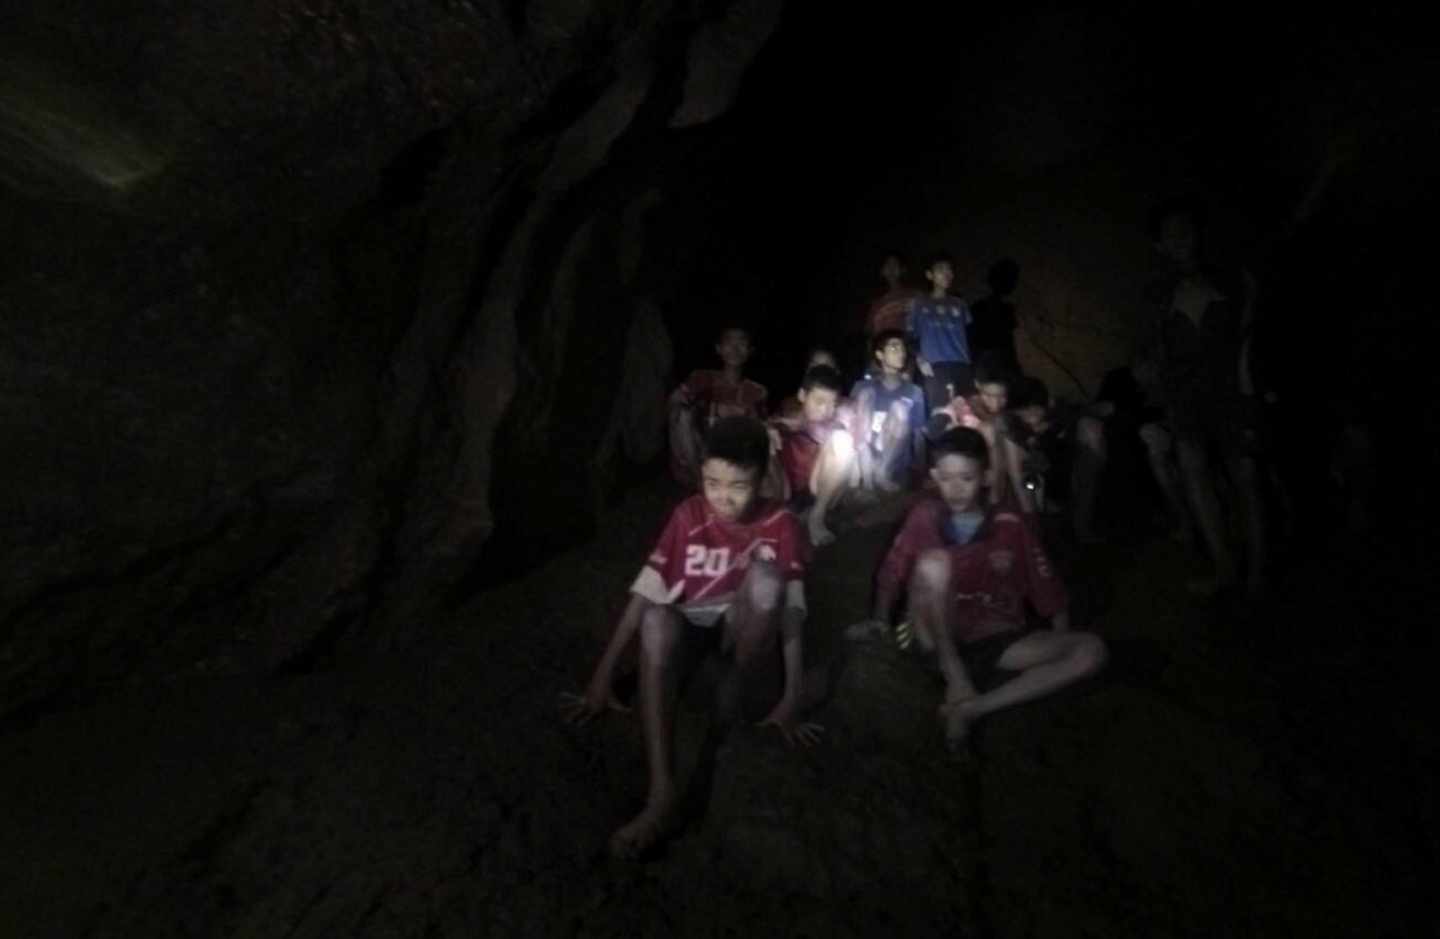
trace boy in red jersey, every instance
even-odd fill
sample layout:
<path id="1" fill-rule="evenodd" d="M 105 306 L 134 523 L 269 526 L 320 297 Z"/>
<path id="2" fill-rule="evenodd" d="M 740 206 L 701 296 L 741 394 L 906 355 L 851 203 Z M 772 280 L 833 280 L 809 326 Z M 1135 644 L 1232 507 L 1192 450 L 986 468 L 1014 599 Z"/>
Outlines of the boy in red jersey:
<path id="1" fill-rule="evenodd" d="M 799 714 L 812 696 L 803 695 L 803 625 L 806 613 L 803 579 L 808 558 L 807 540 L 795 516 L 778 503 L 757 497 L 769 460 L 769 439 L 764 424 L 749 418 L 732 417 L 719 419 L 706 435 L 701 491 L 675 507 L 651 555 L 631 587 L 632 597 L 583 695 L 567 695 L 567 719 L 582 724 L 608 708 L 618 708 L 611 689 L 615 666 L 633 638 L 640 640 L 639 691 L 649 774 L 645 809 L 611 836 L 610 849 L 617 857 L 637 858 L 660 839 L 673 822 L 679 794 L 674 778 L 673 730 L 679 674 L 706 649 L 716 647 L 734 659 L 717 692 L 721 722 L 732 720 L 741 709 L 741 691 L 756 689 L 783 664 L 783 692 L 760 723 L 777 727 L 787 742 L 815 743 L 820 727 L 800 721 Z"/>
<path id="2" fill-rule="evenodd" d="M 715 349 L 723 365 L 721 370 L 700 369 L 692 372 L 671 395 L 669 420 L 672 472 L 677 481 L 687 486 L 698 485 L 703 438 L 708 429 L 717 419 L 733 416 L 746 416 L 762 419 L 766 416 L 768 392 L 764 386 L 743 377 L 743 369 L 752 352 L 751 337 L 745 328 L 730 326 L 721 331 Z"/>
<path id="3" fill-rule="evenodd" d="M 1098 670 L 1106 659 L 1105 645 L 1097 635 L 1069 631 L 1068 597 L 1038 538 L 1016 513 L 989 506 L 982 496 L 988 465 L 988 450 L 983 437 L 975 430 L 957 427 L 933 443 L 931 476 L 939 488 L 939 498 L 924 499 L 912 508 L 878 572 L 873 618 L 850 628 L 851 638 L 888 633 L 893 610 L 902 590 L 908 586 L 910 621 L 895 632 L 904 648 L 913 643 L 936 656 L 947 686 L 939 711 L 949 747 L 963 747 L 971 723 L 992 711 L 1043 696 Z M 1051 630 L 1026 631 L 1026 602 L 1051 623 Z M 995 671 L 1017 674 L 995 687 L 979 690 Z"/>
<path id="4" fill-rule="evenodd" d="M 811 543 L 816 548 L 833 542 L 835 536 L 826 526 L 826 514 L 851 484 L 856 456 L 853 438 L 837 414 L 843 382 L 842 376 L 834 367 L 822 364 L 807 369 L 798 397 L 802 410 L 799 416 L 776 418 L 770 422 L 778 441 L 772 440 L 772 446 L 779 458 L 771 466 L 772 489 L 783 492 L 787 503 L 794 512 L 803 513 Z"/>

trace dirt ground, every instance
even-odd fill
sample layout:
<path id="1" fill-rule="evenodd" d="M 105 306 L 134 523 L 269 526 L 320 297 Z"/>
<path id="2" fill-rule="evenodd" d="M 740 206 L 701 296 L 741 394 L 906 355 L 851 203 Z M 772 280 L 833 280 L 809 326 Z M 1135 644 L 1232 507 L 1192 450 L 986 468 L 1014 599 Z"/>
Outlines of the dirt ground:
<path id="1" fill-rule="evenodd" d="M 1424 694 L 1414 604 L 1379 563 L 1334 556 L 1294 566 L 1276 596 L 1245 609 L 1198 605 L 1184 597 L 1185 549 L 1163 539 L 1125 540 L 1065 557 L 1081 617 L 1111 643 L 1107 672 L 1082 688 L 987 719 L 969 764 L 946 758 L 933 716 L 938 680 L 881 642 L 844 644 L 838 631 L 865 613 L 872 572 L 900 506 L 881 507 L 819 554 L 810 589 L 809 653 L 834 663 L 835 693 L 814 717 L 827 727 L 822 745 L 791 752 L 772 734 L 747 727 L 715 744 L 707 735 L 703 692 L 691 693 L 679 727 L 681 769 L 690 780 L 685 829 L 651 861 L 625 864 L 606 858 L 606 837 L 642 800 L 644 767 L 637 720 L 619 714 L 581 730 L 558 720 L 557 695 L 581 685 L 596 653 L 595 624 L 613 617 L 672 495 L 656 485 L 636 490 L 612 511 L 608 537 L 556 557 L 523 580 L 476 597 L 450 621 L 429 624 L 429 641 L 404 653 L 277 680 L 192 677 L 118 692 L 0 738 L 0 936 L 131 937 L 942 935 L 1005 936 L 1413 936 L 1430 932 L 1424 900 L 1436 850 L 1436 729 L 1419 716 Z"/>

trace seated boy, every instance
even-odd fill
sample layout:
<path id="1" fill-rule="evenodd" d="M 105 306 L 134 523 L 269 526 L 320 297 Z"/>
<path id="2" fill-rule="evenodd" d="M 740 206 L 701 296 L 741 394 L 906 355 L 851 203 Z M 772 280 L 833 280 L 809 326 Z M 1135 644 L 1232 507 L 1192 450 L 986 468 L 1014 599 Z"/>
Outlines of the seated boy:
<path id="1" fill-rule="evenodd" d="M 1069 631 L 1067 595 L 1037 537 L 1015 512 L 995 508 L 983 495 L 989 452 L 982 435 L 968 427 L 944 433 L 931 447 L 932 475 L 940 493 L 913 506 L 878 572 L 872 618 L 847 631 L 853 637 L 888 631 L 896 602 L 907 585 L 910 622 L 895 633 L 903 648 L 917 643 L 921 651 L 935 655 L 947 686 L 940 711 L 948 746 L 963 746 L 970 725 L 990 712 L 1048 694 L 1102 667 L 1107 653 L 1098 635 Z M 1050 621 L 1051 630 L 1027 630 L 1025 602 Z M 995 687 L 984 688 L 995 671 L 1013 675 Z"/>
<path id="2" fill-rule="evenodd" d="M 1004 442 L 1010 430 L 1005 415 L 1012 376 L 991 358 L 977 365 L 973 389 L 958 390 L 947 402 L 934 408 L 927 426 L 927 434 L 932 440 L 954 427 L 965 427 L 978 431 L 984 438 L 992 458 L 987 482 L 992 502 L 998 504 L 1004 501 L 1012 472 L 1009 466 L 1011 450 Z"/>
<path id="3" fill-rule="evenodd" d="M 1024 379 L 1008 424 L 1008 446 L 1012 448 L 1008 461 L 1012 488 L 1023 511 L 1034 512 L 1043 507 L 1049 490 L 1047 479 L 1067 482 L 1074 534 L 1080 542 L 1095 542 L 1094 511 L 1100 475 L 1107 461 L 1104 421 L 1114 410 L 1114 405 L 1108 402 L 1089 405 L 1063 405 L 1053 402 L 1044 383 L 1037 378 Z"/>
<path id="4" fill-rule="evenodd" d="M 723 365 L 722 370 L 695 370 L 670 396 L 669 418 L 672 473 L 677 481 L 687 486 L 698 485 L 703 435 L 717 419 L 731 416 L 745 416 L 762 419 L 766 416 L 767 391 L 764 386 L 743 377 L 743 369 L 753 350 L 748 331 L 740 327 L 730 326 L 721 331 L 715 349 Z"/>
<path id="5" fill-rule="evenodd" d="M 803 414 L 804 409 L 800 396 L 796 394 L 783 399 L 775 409 L 774 416 L 784 420 L 792 420 L 800 418 Z M 838 361 L 831 351 L 822 347 L 816 347 L 807 355 L 805 372 L 818 365 L 826 365 L 838 371 Z M 837 415 L 842 406 L 849 402 L 842 397 L 837 405 Z"/>
<path id="6" fill-rule="evenodd" d="M 780 458 L 771 465 L 772 491 L 780 492 L 793 511 L 804 514 L 812 546 L 818 547 L 831 543 L 835 537 L 825 524 L 827 513 L 851 482 L 851 475 L 855 462 L 855 447 L 851 435 L 836 414 L 843 382 L 840 373 L 831 366 L 822 364 L 811 367 L 806 373 L 798 397 L 803 410 L 798 417 L 777 417 L 770 422 L 780 440 L 772 445 Z"/>
<path id="7" fill-rule="evenodd" d="M 769 440 L 765 426 L 752 418 L 731 417 L 718 420 L 706 435 L 701 491 L 675 507 L 654 549 L 631 587 L 632 596 L 583 695 L 566 695 L 567 719 L 582 724 L 608 708 L 619 709 L 611 688 L 616 666 L 633 639 L 639 639 L 639 692 L 649 776 L 645 809 L 611 836 L 610 849 L 618 857 L 635 858 L 653 845 L 673 822 L 679 794 L 674 778 L 673 730 L 680 673 L 708 649 L 717 649 L 733 661 L 718 689 L 718 708 L 723 723 L 740 715 L 743 691 L 748 699 L 760 693 L 784 687 L 761 723 L 776 726 L 788 742 L 814 743 L 820 727 L 799 721 L 799 714 L 820 690 L 814 682 L 803 697 L 803 627 L 806 610 L 803 580 L 808 554 L 806 539 L 795 516 L 781 505 L 757 497 L 769 460 Z"/>
<path id="8" fill-rule="evenodd" d="M 861 487 L 868 490 L 896 491 L 904 487 L 916 456 L 923 454 L 924 394 L 918 386 L 906 380 L 904 374 L 908 352 L 904 335 L 895 329 L 877 334 L 872 344 L 873 354 L 879 368 L 879 377 L 862 379 L 854 385 L 851 395 L 855 409 L 855 431 Z"/>

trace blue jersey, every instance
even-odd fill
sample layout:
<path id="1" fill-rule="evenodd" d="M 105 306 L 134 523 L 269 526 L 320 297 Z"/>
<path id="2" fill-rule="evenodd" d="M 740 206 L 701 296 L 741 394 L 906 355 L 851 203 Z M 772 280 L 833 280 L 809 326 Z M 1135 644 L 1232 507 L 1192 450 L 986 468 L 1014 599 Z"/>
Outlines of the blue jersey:
<path id="1" fill-rule="evenodd" d="M 969 308 L 962 300 L 953 297 L 937 298 L 925 296 L 913 300 L 907 322 L 907 329 L 915 338 L 918 354 L 929 362 L 971 364 L 971 357 L 966 329 L 972 320 Z"/>
<path id="2" fill-rule="evenodd" d="M 871 436 L 876 445 L 891 410 L 897 403 L 902 405 L 908 416 L 909 441 L 896 454 L 893 470 L 897 479 L 908 471 L 914 460 L 915 434 L 925 429 L 928 413 L 926 409 L 924 392 L 914 383 L 901 381 L 895 388 L 887 388 L 880 378 L 867 378 L 856 382 L 851 392 L 851 401 L 857 400 L 862 393 L 868 390 L 874 394 L 872 427 L 862 432 L 864 436 Z"/>

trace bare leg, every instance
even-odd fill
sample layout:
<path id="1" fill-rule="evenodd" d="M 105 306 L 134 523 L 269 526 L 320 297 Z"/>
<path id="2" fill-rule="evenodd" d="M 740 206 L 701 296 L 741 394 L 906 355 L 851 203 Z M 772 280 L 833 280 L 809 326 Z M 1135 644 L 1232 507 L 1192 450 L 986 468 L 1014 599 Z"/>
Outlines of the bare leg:
<path id="1" fill-rule="evenodd" d="M 960 720 L 967 725 L 994 711 L 1048 695 L 1082 678 L 1098 672 L 1106 662 L 1107 652 L 1104 642 L 1093 633 L 1068 632 L 1039 632 L 1021 638 L 1007 648 L 997 663 L 1000 669 L 1020 673 L 1004 684 L 961 703 L 958 708 Z"/>
<path id="2" fill-rule="evenodd" d="M 892 492 L 903 488 L 903 482 L 893 478 L 894 470 L 901 448 L 910 446 L 911 432 L 908 417 L 908 408 L 900 403 L 896 403 L 888 412 L 881 433 L 881 443 L 877 466 L 874 475 L 874 483 L 876 487 Z"/>
<path id="3" fill-rule="evenodd" d="M 1258 591 L 1263 583 L 1266 554 L 1266 538 L 1263 500 L 1260 491 L 1259 469 L 1255 457 L 1241 456 L 1230 459 L 1230 475 L 1239 492 L 1245 517 L 1246 544 L 1247 588 L 1252 592 Z"/>
<path id="4" fill-rule="evenodd" d="M 1235 583 L 1238 578 L 1235 561 L 1225 542 L 1218 501 L 1211 476 L 1209 463 L 1201 442 L 1193 438 L 1183 438 L 1177 441 L 1179 460 L 1187 491 L 1200 530 L 1215 566 L 1215 587 L 1224 587 Z"/>
<path id="5" fill-rule="evenodd" d="M 752 563 L 739 589 L 737 597 L 726 618 L 723 649 L 733 652 L 734 662 L 719 685 L 717 707 L 721 720 L 727 724 L 741 717 L 743 692 L 763 669 L 766 664 L 774 664 L 784 590 L 783 577 L 772 563 L 756 561 Z"/>
<path id="6" fill-rule="evenodd" d="M 866 489 L 873 489 L 875 484 L 875 461 L 874 444 L 875 436 L 874 391 L 868 388 L 860 392 L 855 402 L 856 440 L 858 447 L 857 463 L 860 474 L 860 485 Z"/>
<path id="7" fill-rule="evenodd" d="M 1098 494 L 1099 478 L 1107 459 L 1103 422 L 1093 417 L 1086 416 L 1079 419 L 1076 430 L 1076 453 L 1072 476 L 1073 524 L 1077 538 L 1082 541 L 1093 541 L 1096 537 L 1093 526 L 1095 505 Z"/>
<path id="8" fill-rule="evenodd" d="M 661 837 L 670 822 L 678 800 L 673 767 L 673 726 L 675 710 L 676 680 L 674 665 L 684 629 L 683 619 L 671 608 L 652 604 L 643 614 L 640 626 L 640 680 L 639 697 L 646 748 L 649 782 L 645 807 L 637 816 L 614 833 L 610 841 L 610 851 L 617 857 L 634 859 L 644 853 Z"/>
<path id="9" fill-rule="evenodd" d="M 1149 463 L 1154 477 L 1170 514 L 1186 541 L 1192 540 L 1192 523 L 1172 458 L 1173 450 L 1173 438 L 1167 430 L 1158 424 L 1150 423 L 1139 428 L 1139 435 L 1146 446 Z"/>
<path id="10" fill-rule="evenodd" d="M 936 653 L 947 688 L 941 711 L 946 723 L 945 730 L 947 745 L 956 746 L 963 743 L 966 726 L 959 705 L 976 697 L 976 691 L 959 657 L 952 630 L 951 613 L 952 604 L 951 559 L 945 550 L 932 550 L 925 553 L 917 560 L 912 578 L 910 593 L 911 616 L 916 638 L 922 648 Z"/>
<path id="11" fill-rule="evenodd" d="M 812 471 L 809 488 L 815 496 L 815 503 L 808 512 L 807 525 L 812 544 L 817 547 L 833 542 L 835 536 L 826 526 L 826 515 L 844 490 L 849 487 L 855 460 L 855 447 L 849 433 L 838 429 L 830 437 L 820 454 Z"/>

